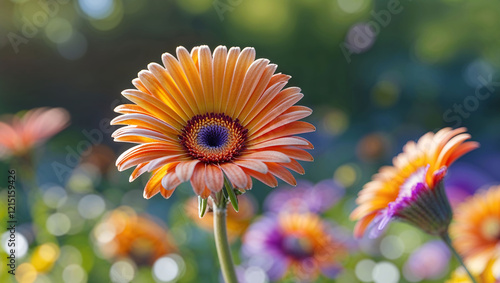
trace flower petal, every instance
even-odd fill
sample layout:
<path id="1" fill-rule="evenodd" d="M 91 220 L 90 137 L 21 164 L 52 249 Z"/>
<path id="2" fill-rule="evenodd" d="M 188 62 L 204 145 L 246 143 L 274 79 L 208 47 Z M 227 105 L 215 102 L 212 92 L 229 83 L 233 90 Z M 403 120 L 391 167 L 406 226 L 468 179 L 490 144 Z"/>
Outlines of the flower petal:
<path id="1" fill-rule="evenodd" d="M 222 102 L 223 90 L 224 77 L 226 65 L 227 53 L 227 48 L 224 46 L 219 46 L 214 50 L 213 59 L 213 85 L 214 101 Z M 217 113 L 221 112 L 222 108 L 221 103 L 216 103 L 214 106 L 214 112 Z"/>
<path id="2" fill-rule="evenodd" d="M 183 161 L 187 161 L 191 160 L 189 155 L 185 154 L 180 154 L 178 155 L 173 155 L 155 159 L 155 160 L 149 162 L 146 168 L 148 172 L 154 171 L 155 170 L 169 163 L 176 161 L 182 162 Z"/>
<path id="3" fill-rule="evenodd" d="M 186 99 L 186 98 L 176 84 L 174 80 L 167 70 L 158 64 L 151 64 L 147 67 L 156 78 L 162 86 L 169 97 L 169 101 L 174 105 L 178 105 L 187 116 L 188 117 L 192 117 L 197 106 L 191 107 Z"/>
<path id="4" fill-rule="evenodd" d="M 287 163 L 281 163 L 280 165 L 288 169 L 293 170 L 293 171 L 298 173 L 302 175 L 305 174 L 305 170 L 304 169 L 296 160 L 292 159 L 291 158 L 291 162 Z"/>
<path id="5" fill-rule="evenodd" d="M 267 147 L 280 146 L 306 146 L 310 144 L 306 141 L 298 137 L 282 137 L 284 138 L 279 138 L 271 140 L 264 141 L 257 144 L 249 145 L 248 148 L 250 150 L 255 150 L 262 149 Z"/>
<path id="6" fill-rule="evenodd" d="M 266 162 L 274 162 L 283 163 L 290 162 L 290 158 L 285 154 L 281 152 L 275 151 L 269 151 L 265 150 L 267 151 L 257 151 L 243 155 L 238 159 L 241 160 L 256 160 Z"/>
<path id="7" fill-rule="evenodd" d="M 179 150 L 176 146 L 163 143 L 148 143 L 135 146 L 121 154 L 116 161 L 116 165 L 119 171 L 123 171 L 138 164 L 148 162 L 158 158 L 165 157 L 165 156 L 182 154 L 183 152 Z"/>
<path id="8" fill-rule="evenodd" d="M 268 104 L 265 107 L 248 125 L 249 133 L 252 134 L 259 130 L 268 123 L 287 110 L 296 103 L 303 98 L 303 93 L 293 93 L 293 91 L 296 91 L 295 88 L 289 88 L 284 90 L 279 94 Z M 300 89 L 296 90 L 300 92 Z"/>
<path id="9" fill-rule="evenodd" d="M 309 123 L 301 121 L 295 121 L 270 131 L 263 135 L 256 137 L 256 135 L 252 135 L 250 139 L 249 138 L 249 143 L 255 144 L 264 141 L 283 137 L 296 135 L 311 132 L 313 132 L 317 129 Z"/>
<path id="10" fill-rule="evenodd" d="M 177 51 L 177 56 L 186 77 L 189 85 L 192 90 L 195 99 L 199 109 L 201 113 L 206 113 L 206 103 L 204 95 L 200 76 L 195 64 L 192 58 L 187 50 L 183 47 L 179 46 L 176 51 Z"/>
<path id="11" fill-rule="evenodd" d="M 224 177 L 222 172 L 220 168 L 214 165 L 207 165 L 205 169 L 205 177 L 206 185 L 211 191 L 215 192 L 219 192 L 222 188 L 224 185 Z"/>
<path id="12" fill-rule="evenodd" d="M 287 169 L 280 165 L 275 163 L 267 163 L 268 168 L 269 172 L 270 173 L 284 181 L 289 184 L 293 186 L 295 186 L 297 183 L 294 177 L 293 176 Z"/>
<path id="13" fill-rule="evenodd" d="M 160 187 L 160 193 L 165 199 L 169 199 L 172 195 L 175 190 L 175 188 L 171 189 L 168 190 L 163 188 L 164 187 Z"/>
<path id="14" fill-rule="evenodd" d="M 185 121 L 189 120 L 189 116 L 185 113 L 176 100 L 169 94 L 165 88 L 157 78 L 151 71 L 141 70 L 138 75 L 141 81 L 148 90 L 148 94 L 149 93 L 164 103 L 167 107 L 172 109 L 176 113 Z M 155 63 L 153 63 L 148 65 L 148 68 L 153 71 L 158 72 L 158 70 L 163 69 L 161 66 Z"/>
<path id="15" fill-rule="evenodd" d="M 232 163 L 225 163 L 220 165 L 220 166 L 226 175 L 233 185 L 237 188 L 245 188 L 247 183 L 247 180 L 245 172 L 238 166 Z"/>
<path id="16" fill-rule="evenodd" d="M 130 89 L 122 91 L 122 95 L 131 101 L 135 103 L 153 115 L 160 118 L 162 120 L 167 122 L 179 130 L 184 125 L 184 121 L 173 109 L 169 107 L 160 100 L 148 94 L 135 90 Z"/>
<path id="17" fill-rule="evenodd" d="M 215 99 L 214 92 L 214 80 L 212 60 L 212 56 L 210 50 L 208 46 L 201 46 L 199 50 L 199 73 L 200 73 L 203 90 L 203 94 L 204 93 L 207 112 L 212 113 L 212 112 L 216 113 L 218 110 L 215 110 L 214 104 L 217 104 Z"/>
<path id="18" fill-rule="evenodd" d="M 248 127 L 249 122 L 251 122 L 258 114 L 262 112 L 262 111 L 276 96 L 280 94 L 280 92 L 285 86 L 287 82 L 286 81 L 282 82 L 279 82 L 273 85 L 266 89 L 264 93 L 260 96 L 258 100 L 253 107 L 246 116 L 241 114 L 241 122 L 243 126 Z"/>
<path id="19" fill-rule="evenodd" d="M 264 162 L 256 160 L 248 159 L 244 160 L 246 159 L 240 160 L 238 159 L 234 161 L 235 164 L 241 167 L 247 168 L 259 172 L 263 174 L 266 174 L 268 170 L 266 165 Z"/>
<path id="20" fill-rule="evenodd" d="M 205 164 L 200 162 L 201 163 L 194 164 L 196 165 L 194 168 L 192 176 L 190 180 L 192 187 L 194 191 L 197 195 L 201 195 L 205 189 L 206 188 L 205 181 L 205 169 L 206 165 Z"/>
<path id="21" fill-rule="evenodd" d="M 238 105 L 236 103 L 241 91 L 243 85 L 243 81 L 246 73 L 250 65 L 255 59 L 255 52 L 254 48 L 247 47 L 242 50 L 238 57 L 234 71 L 231 81 L 231 85 L 228 96 L 228 99 L 224 108 L 224 113 L 228 113 L 231 117 L 234 112 L 234 108 Z"/>
<path id="22" fill-rule="evenodd" d="M 162 180 L 165 175 L 166 174 L 171 171 L 173 172 L 174 168 L 177 164 L 178 163 L 173 163 L 175 164 L 169 164 L 162 167 L 152 174 L 151 178 L 150 179 L 146 185 L 144 191 L 144 198 L 148 199 L 152 197 L 158 193 L 162 187 Z"/>
<path id="23" fill-rule="evenodd" d="M 180 132 L 177 129 L 163 121 L 148 115 L 137 113 L 129 114 L 121 115 L 113 119 L 110 123 L 112 125 L 132 125 L 141 127 L 145 128 L 162 133 L 172 138 L 178 136 Z"/>
<path id="24" fill-rule="evenodd" d="M 131 182 L 133 181 L 137 178 L 144 173 L 148 171 L 147 168 L 148 170 L 147 165 L 150 164 L 146 162 L 146 163 L 139 164 L 134 170 L 130 176 L 129 178 L 129 182 Z"/>
<path id="25" fill-rule="evenodd" d="M 182 183 L 178 178 L 175 171 L 173 169 L 172 171 L 165 174 L 161 181 L 161 184 L 164 189 L 168 191 L 170 190 L 174 190 L 176 187 Z"/>
<path id="26" fill-rule="evenodd" d="M 233 47 L 229 49 L 229 50 L 225 64 L 223 83 L 222 87 L 220 104 L 221 106 L 221 112 L 224 112 L 228 103 L 229 99 L 230 91 L 232 84 L 233 75 L 235 71 L 236 64 L 240 53 L 240 47 Z"/>
<path id="27" fill-rule="evenodd" d="M 236 109 L 235 115 L 241 122 L 247 117 L 250 112 L 254 110 L 254 107 L 256 103 L 266 90 L 267 87 L 273 75 L 277 68 L 277 65 L 273 64 L 269 64 L 265 69 L 258 83 L 250 97 L 247 101 L 245 105 L 240 110 Z"/>
<path id="28" fill-rule="evenodd" d="M 298 160 L 303 161 L 307 161 L 312 162 L 314 159 L 312 155 L 306 151 L 305 150 L 294 147 L 283 147 L 279 146 L 281 147 L 272 147 L 266 148 L 266 150 L 277 151 L 282 153 L 288 156 L 289 158 Z"/>
<path id="29" fill-rule="evenodd" d="M 271 121 L 254 134 L 252 138 L 256 138 L 261 136 L 276 129 L 309 116 L 313 112 L 310 108 L 303 106 L 292 106 L 286 111 L 281 115 L 277 117 Z"/>
<path id="30" fill-rule="evenodd" d="M 168 53 L 164 53 L 162 56 L 162 60 L 170 76 L 172 77 L 173 81 L 178 88 L 183 97 L 185 98 L 188 104 L 195 114 L 201 114 L 199 109 L 198 104 L 191 88 L 187 80 L 186 75 L 183 70 L 180 64 L 175 57 Z"/>
<path id="31" fill-rule="evenodd" d="M 191 179 L 192 176 L 196 166 L 200 161 L 196 159 L 194 160 L 187 161 L 185 162 L 181 162 L 176 168 L 176 172 L 177 176 L 181 182 L 185 182 Z"/>
<path id="32" fill-rule="evenodd" d="M 263 174 L 256 171 L 251 170 L 246 168 L 242 168 L 244 172 L 252 177 L 253 177 L 270 187 L 275 187 L 278 185 L 278 181 L 276 179 L 271 173 Z"/>

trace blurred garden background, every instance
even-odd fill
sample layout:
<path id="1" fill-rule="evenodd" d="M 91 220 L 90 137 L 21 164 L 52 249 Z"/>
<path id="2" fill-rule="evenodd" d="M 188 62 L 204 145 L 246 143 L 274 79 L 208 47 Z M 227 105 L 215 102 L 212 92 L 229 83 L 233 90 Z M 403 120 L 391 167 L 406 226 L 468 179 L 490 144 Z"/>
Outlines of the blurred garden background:
<path id="1" fill-rule="evenodd" d="M 114 165 L 118 155 L 131 145 L 112 143 L 110 120 L 117 116 L 112 109 L 126 101 L 119 92 L 132 87 L 131 80 L 152 61 L 160 63 L 162 52 L 174 53 L 177 46 L 192 47 L 205 44 L 213 50 L 217 45 L 255 47 L 258 58 L 267 58 L 278 65 L 277 72 L 291 75 L 290 85 L 300 87 L 305 96 L 300 103 L 315 110 L 306 120 L 318 127 L 316 132 L 304 135 L 315 145 L 313 163 L 303 163 L 306 175 L 295 174 L 303 191 L 302 200 L 314 202 L 313 191 L 326 190 L 326 203 L 314 213 L 332 226 L 347 253 L 340 260 L 339 270 L 322 274 L 313 282 L 368 282 L 385 283 L 408 282 L 445 282 L 458 265 L 447 249 L 433 238 L 405 224 L 394 224 L 381 238 L 356 240 L 351 236 L 354 223 L 348 219 L 357 193 L 381 166 L 390 164 L 406 142 L 443 127 L 467 127 L 472 139 L 481 143 L 481 147 L 465 156 L 452 166 L 446 179 L 447 189 L 454 207 L 476 191 L 500 183 L 500 78 L 497 74 L 500 64 L 500 2 L 481 0 L 398 1 L 350 0 L 181 0 L 175 1 L 93 0 L 2 0 L 0 6 L 0 115 L 18 114 L 37 107 L 62 107 L 70 114 L 69 126 L 35 150 L 31 161 L 17 159 L 0 151 L 0 216 L 3 220 L 0 256 L 0 282 L 48 283 L 53 282 L 221 282 L 210 225 L 198 219 L 196 202 L 189 183 L 182 184 L 168 201 L 157 195 L 148 201 L 142 197 L 147 175 L 129 184 L 129 173 L 119 173 Z M 269 194 L 275 190 L 290 190 L 283 182 L 274 190 L 257 182 L 244 200 L 248 209 L 233 216 L 232 247 L 239 272 L 247 283 L 271 282 L 272 276 L 242 250 L 241 240 L 248 225 L 272 214 L 277 196 Z M 16 170 L 17 266 L 15 276 L 8 274 L 7 220 L 8 176 L 11 169 Z M 291 275 L 276 282 L 302 282 Z"/>

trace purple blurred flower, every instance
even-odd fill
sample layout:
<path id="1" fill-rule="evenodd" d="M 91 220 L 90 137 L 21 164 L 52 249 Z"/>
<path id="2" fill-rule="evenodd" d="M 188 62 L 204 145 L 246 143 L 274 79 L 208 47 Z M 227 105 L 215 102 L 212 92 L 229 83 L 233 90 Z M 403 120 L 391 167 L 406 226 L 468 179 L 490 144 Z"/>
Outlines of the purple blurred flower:
<path id="1" fill-rule="evenodd" d="M 429 280 L 433 280 L 441 278 L 445 275 L 448 270 L 448 268 L 450 257 L 450 251 L 443 242 L 437 240 L 435 241 L 431 241 L 426 243 L 412 253 L 405 264 L 404 269 L 404 273 L 406 278 L 412 281 Z"/>
<path id="2" fill-rule="evenodd" d="M 337 276 L 342 269 L 338 262 L 339 258 L 346 253 L 347 248 L 341 237 L 336 237 L 333 229 L 317 215 L 312 213 L 282 213 L 265 216 L 250 226 L 243 239 L 242 254 L 247 260 L 248 266 L 257 266 L 264 270 L 272 281 L 280 279 L 288 274 L 307 282 L 314 281 L 320 273 L 331 278 Z"/>
<path id="3" fill-rule="evenodd" d="M 345 190 L 340 184 L 332 180 L 324 180 L 316 184 L 314 184 L 308 181 L 300 180 L 296 187 L 286 186 L 272 191 L 266 199 L 264 205 L 265 209 L 271 212 L 279 212 L 283 210 L 301 212 L 311 212 L 318 213 L 326 211 L 338 202 L 343 197 Z"/>
<path id="4" fill-rule="evenodd" d="M 500 179 L 500 170 L 497 169 L 500 168 L 500 151 L 498 151 L 498 143 L 494 141 L 488 145 L 483 144 L 481 152 L 474 156 L 477 157 L 472 160 L 473 164 L 478 166 L 481 171 L 491 176 L 497 183 Z"/>
<path id="5" fill-rule="evenodd" d="M 468 197 L 473 195 L 476 191 L 482 187 L 486 187 L 495 183 L 496 183 L 495 179 L 489 174 L 482 170 L 481 168 L 469 163 L 459 162 L 454 167 L 449 170 L 447 178 L 445 180 L 445 188 L 451 204 L 454 207 Z"/>

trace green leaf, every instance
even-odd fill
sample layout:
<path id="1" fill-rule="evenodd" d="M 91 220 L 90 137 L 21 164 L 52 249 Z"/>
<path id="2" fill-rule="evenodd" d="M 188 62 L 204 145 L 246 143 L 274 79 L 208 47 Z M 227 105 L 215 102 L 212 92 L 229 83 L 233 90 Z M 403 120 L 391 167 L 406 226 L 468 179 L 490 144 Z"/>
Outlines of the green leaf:
<path id="1" fill-rule="evenodd" d="M 235 193 L 234 190 L 231 185 L 228 181 L 229 180 L 225 179 L 225 188 L 231 204 L 236 212 L 240 211 L 239 210 L 239 207 L 237 198 Z"/>
<path id="2" fill-rule="evenodd" d="M 205 215 L 207 207 L 207 199 L 201 198 L 203 197 L 198 196 L 198 201 L 199 217 L 201 218 Z"/>

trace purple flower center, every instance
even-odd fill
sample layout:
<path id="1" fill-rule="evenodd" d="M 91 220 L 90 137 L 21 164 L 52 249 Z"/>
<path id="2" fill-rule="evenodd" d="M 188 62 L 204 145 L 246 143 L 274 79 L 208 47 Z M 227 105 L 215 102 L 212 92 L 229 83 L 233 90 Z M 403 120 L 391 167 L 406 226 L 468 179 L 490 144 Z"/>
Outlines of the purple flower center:
<path id="1" fill-rule="evenodd" d="M 199 144 L 206 147 L 211 148 L 218 148 L 222 147 L 227 143 L 229 136 L 228 130 L 224 127 L 217 125 L 209 125 L 200 129 L 197 139 Z"/>
<path id="2" fill-rule="evenodd" d="M 297 259 L 303 259 L 312 256 L 313 252 L 313 246 L 310 240 L 304 237 L 292 236 L 288 236 L 283 239 L 282 246 L 283 250 L 287 255 Z"/>

